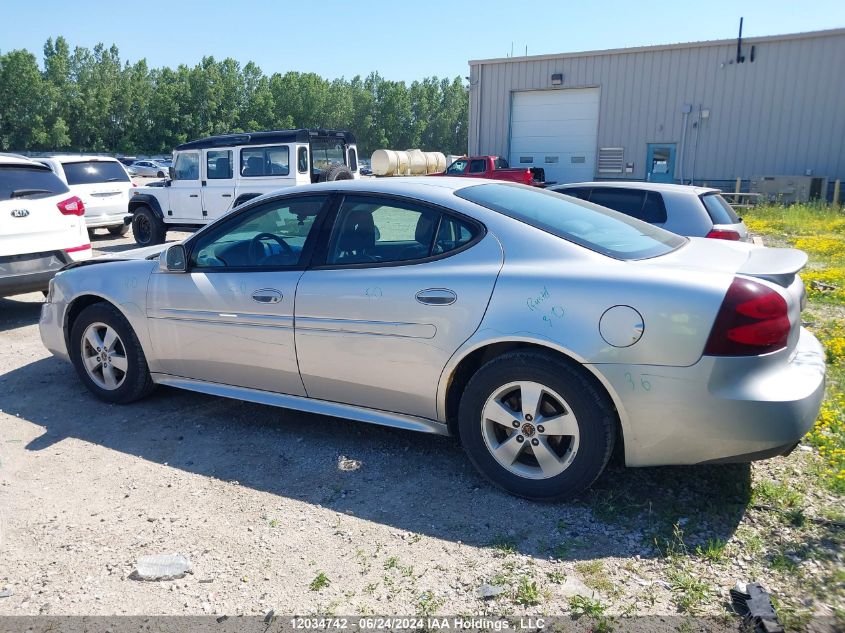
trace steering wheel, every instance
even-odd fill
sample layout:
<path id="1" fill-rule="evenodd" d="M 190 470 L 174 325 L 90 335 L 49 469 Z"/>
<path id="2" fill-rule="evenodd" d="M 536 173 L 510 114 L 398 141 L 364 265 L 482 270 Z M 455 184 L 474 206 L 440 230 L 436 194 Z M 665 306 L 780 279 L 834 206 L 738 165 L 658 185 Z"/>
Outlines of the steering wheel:
<path id="1" fill-rule="evenodd" d="M 272 240 L 278 243 L 285 255 L 289 255 L 295 258 L 295 255 L 291 247 L 287 244 L 283 238 L 271 233 L 264 232 L 256 235 L 251 239 L 249 247 L 249 255 L 251 260 L 257 263 L 261 262 L 269 257 L 265 252 L 263 242 L 265 240 Z"/>

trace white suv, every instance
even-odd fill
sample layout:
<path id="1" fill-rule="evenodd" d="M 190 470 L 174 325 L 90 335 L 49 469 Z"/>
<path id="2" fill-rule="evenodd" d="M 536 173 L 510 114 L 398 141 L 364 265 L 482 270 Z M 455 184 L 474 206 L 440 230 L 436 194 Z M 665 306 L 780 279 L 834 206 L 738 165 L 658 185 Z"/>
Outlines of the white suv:
<path id="1" fill-rule="evenodd" d="M 67 186 L 47 166 L 21 156 L 0 154 L 0 297 L 47 289 L 50 280 L 65 264 L 90 258 L 92 251 L 84 219 L 85 208 L 81 199 L 70 192 Z"/>
<path id="2" fill-rule="evenodd" d="M 71 192 L 82 200 L 86 208 L 85 217 L 86 225 L 91 233 L 98 228 L 105 228 L 113 235 L 125 236 L 130 226 L 124 223 L 124 219 L 127 215 L 129 193 L 132 183 L 126 168 L 116 159 L 108 157 L 76 155 L 56 155 L 47 157 L 38 157 L 33 159 L 50 167 L 69 187 Z"/>
<path id="3" fill-rule="evenodd" d="M 169 181 L 133 189 L 129 203 L 134 237 L 137 243 L 143 246 L 164 243 L 167 230 L 196 230 L 249 199 L 286 187 L 318 182 L 360 178 L 355 137 L 350 132 L 319 129 L 296 129 L 215 136 L 183 144 L 175 148 Z"/>

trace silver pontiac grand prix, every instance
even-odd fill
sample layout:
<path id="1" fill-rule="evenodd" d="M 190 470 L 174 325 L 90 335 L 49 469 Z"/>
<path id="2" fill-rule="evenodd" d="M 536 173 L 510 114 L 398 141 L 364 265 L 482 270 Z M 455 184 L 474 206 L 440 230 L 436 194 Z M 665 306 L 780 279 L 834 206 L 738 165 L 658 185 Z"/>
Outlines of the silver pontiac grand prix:
<path id="1" fill-rule="evenodd" d="M 100 399 L 121 404 L 137 400 L 160 384 L 216 395 L 424 432 L 457 435 L 474 465 L 493 483 L 514 494 L 535 499 L 569 498 L 594 483 L 617 446 L 628 466 L 747 461 L 788 453 L 815 422 L 823 395 L 825 367 L 822 346 L 800 323 L 805 291 L 798 272 L 807 263 L 805 253 L 790 249 L 767 249 L 743 243 L 682 237 L 603 207 L 552 192 L 503 182 L 444 178 L 397 178 L 326 183 L 292 188 L 251 200 L 179 243 L 73 264 L 54 278 L 40 319 L 41 340 L 52 353 L 72 362 L 85 385 Z"/>

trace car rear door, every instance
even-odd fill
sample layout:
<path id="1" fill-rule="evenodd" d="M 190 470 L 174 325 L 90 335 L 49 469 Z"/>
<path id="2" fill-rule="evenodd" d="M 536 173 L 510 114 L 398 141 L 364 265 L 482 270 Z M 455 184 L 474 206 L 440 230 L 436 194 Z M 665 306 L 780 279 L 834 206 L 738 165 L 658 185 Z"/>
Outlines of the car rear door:
<path id="1" fill-rule="evenodd" d="M 235 190 L 235 184 L 233 164 L 233 149 L 215 149 L 203 150 L 203 171 L 202 190 L 201 194 L 203 215 L 209 219 L 217 219 L 232 207 Z"/>
<path id="2" fill-rule="evenodd" d="M 475 332 L 485 312 L 503 259 L 501 245 L 476 222 L 438 208 L 399 198 L 370 195 L 345 195 L 341 200 L 318 264 L 305 272 L 297 288 L 295 341 L 301 376 L 309 397 L 436 419 L 436 396 L 439 377 L 450 356 Z"/>

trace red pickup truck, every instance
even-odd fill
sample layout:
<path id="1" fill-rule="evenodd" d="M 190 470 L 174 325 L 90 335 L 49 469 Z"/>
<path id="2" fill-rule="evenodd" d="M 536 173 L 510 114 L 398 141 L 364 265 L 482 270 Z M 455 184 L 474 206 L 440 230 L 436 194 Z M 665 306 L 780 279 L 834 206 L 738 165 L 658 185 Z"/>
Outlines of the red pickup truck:
<path id="1" fill-rule="evenodd" d="M 433 176 L 465 177 L 503 180 L 541 187 L 545 187 L 554 183 L 545 181 L 545 174 L 543 168 L 510 168 L 506 160 L 499 156 L 491 156 L 477 156 L 463 157 L 454 161 L 443 173 L 431 174 Z"/>

